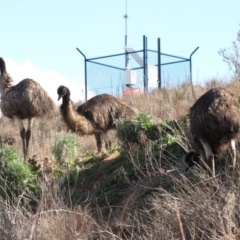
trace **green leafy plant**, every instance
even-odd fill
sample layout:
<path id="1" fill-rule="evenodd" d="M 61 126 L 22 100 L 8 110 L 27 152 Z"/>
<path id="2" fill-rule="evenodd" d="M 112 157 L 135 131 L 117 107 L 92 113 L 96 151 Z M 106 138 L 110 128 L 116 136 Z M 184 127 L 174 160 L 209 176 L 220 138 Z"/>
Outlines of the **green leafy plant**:
<path id="1" fill-rule="evenodd" d="M 5 197 L 6 194 L 11 195 L 19 193 L 23 191 L 28 190 L 35 192 L 39 189 L 38 180 L 37 182 L 38 177 L 38 173 L 32 170 L 30 165 L 28 163 L 24 162 L 22 157 L 20 153 L 16 149 L 11 146 L 4 148 L 0 149 L 0 185 L 2 186 L 0 192 L 1 196 Z"/>
<path id="2" fill-rule="evenodd" d="M 154 121 L 150 115 L 143 113 L 138 114 L 133 121 L 126 120 L 122 120 L 118 125 L 117 129 L 119 138 L 121 142 L 124 150 L 129 149 L 128 151 L 131 156 L 131 161 L 125 164 L 126 166 L 126 171 L 130 173 L 130 175 L 136 175 L 140 170 L 140 172 L 150 168 L 153 169 L 158 168 L 155 163 L 159 164 L 160 162 L 165 164 L 166 163 L 173 165 L 179 164 L 179 160 L 184 153 L 185 152 L 182 144 L 185 134 L 181 123 L 175 120 L 167 119 L 163 121 Z"/>
<path id="3" fill-rule="evenodd" d="M 137 121 L 140 128 L 147 131 L 149 129 L 153 127 L 154 125 L 153 121 L 150 115 L 143 113 L 141 113 L 136 116 L 136 121 Z"/>
<path id="4" fill-rule="evenodd" d="M 76 135 L 69 133 L 64 133 L 60 135 L 55 139 L 55 141 L 53 151 L 53 153 L 56 159 L 57 163 L 61 166 L 72 166 L 75 162 L 75 161 L 78 156 L 80 151 L 80 149 L 79 145 L 77 141 Z"/>
<path id="5" fill-rule="evenodd" d="M 152 118 L 149 114 L 144 113 L 140 113 L 132 120 L 128 120 L 124 119 L 118 122 L 117 127 L 117 131 L 119 139 L 124 143 L 130 142 L 133 143 L 139 143 L 140 141 L 140 134 L 141 132 L 145 134 L 147 138 L 148 138 L 153 141 L 159 138 L 159 133 L 158 124 L 154 122 Z"/>

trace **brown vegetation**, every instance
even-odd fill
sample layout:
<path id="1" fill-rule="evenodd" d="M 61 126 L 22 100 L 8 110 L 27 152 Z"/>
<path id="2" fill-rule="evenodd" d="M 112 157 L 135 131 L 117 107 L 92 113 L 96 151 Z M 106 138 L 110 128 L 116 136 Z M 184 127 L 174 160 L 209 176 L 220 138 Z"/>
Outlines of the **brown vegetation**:
<path id="1" fill-rule="evenodd" d="M 166 152 L 166 144 L 160 140 L 158 145 L 160 149 L 159 158 L 154 155 L 152 142 L 142 135 L 140 141 L 144 151 L 137 146 L 131 144 L 119 154 L 109 152 L 107 158 L 103 157 L 91 156 L 95 145 L 95 139 L 90 135 L 76 136 L 76 141 L 81 142 L 81 151 L 75 167 L 81 170 L 74 178 L 69 177 L 67 183 L 62 187 L 58 180 L 49 177 L 55 172 L 50 170 L 44 172 L 46 162 L 50 162 L 54 159 L 52 150 L 55 137 L 67 130 L 64 123 L 57 117 L 49 120 L 47 126 L 41 118 L 34 121 L 32 131 L 36 132 L 32 137 L 31 151 L 38 156 L 31 156 L 31 161 L 38 166 L 42 165 L 41 195 L 38 201 L 41 208 L 38 214 L 29 204 L 28 200 L 31 196 L 22 195 L 10 201 L 0 201 L 0 216 L 2 220 L 0 230 L 0 234 L 3 239 L 28 239 L 32 227 L 37 217 L 35 232 L 31 232 L 35 239 L 64 239 L 143 239 L 164 239 L 173 240 L 186 238 L 187 239 L 239 239 L 240 235 L 239 207 L 240 201 L 239 189 L 240 185 L 239 175 L 237 171 L 229 172 L 227 167 L 224 171 L 219 170 L 217 176 L 212 180 L 204 170 L 194 168 L 186 173 L 182 155 L 178 157 L 174 154 Z M 196 102 L 191 91 L 191 85 L 187 83 L 177 88 L 159 90 L 130 99 L 120 99 L 130 105 L 149 113 L 156 119 L 169 119 L 178 120 L 187 114 L 189 109 Z M 20 140 L 14 136 L 17 129 L 16 122 L 3 116 L 0 121 L 0 128 L 4 146 L 10 137 L 15 139 L 13 146 L 19 150 L 22 146 Z M 224 87 L 232 90 L 237 96 L 239 83 L 235 81 L 225 83 L 214 81 L 202 86 L 194 86 L 195 94 L 198 98 L 213 87 Z M 182 136 L 181 140 L 186 150 L 192 148 L 186 136 Z M 228 152 L 221 157 L 226 164 L 230 159 Z M 128 164 L 132 164 L 134 171 L 128 175 Z M 146 165 L 139 166 L 140 159 L 146 159 Z M 117 137 L 113 145 L 119 147 Z M 173 165 L 167 162 L 163 164 L 162 159 L 169 160 Z M 239 164 L 239 154 L 237 154 L 237 168 Z M 215 164 L 220 166 L 220 158 Z M 52 162 L 47 165 L 55 167 Z M 115 133 L 111 132 L 113 138 Z"/>

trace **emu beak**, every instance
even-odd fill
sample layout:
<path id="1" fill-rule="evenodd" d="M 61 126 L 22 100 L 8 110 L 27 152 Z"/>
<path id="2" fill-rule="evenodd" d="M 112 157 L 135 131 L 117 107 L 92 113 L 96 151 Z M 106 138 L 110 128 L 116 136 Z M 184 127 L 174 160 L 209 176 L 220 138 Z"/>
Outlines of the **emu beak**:
<path id="1" fill-rule="evenodd" d="M 60 94 L 58 97 L 58 102 L 60 100 L 62 96 Z"/>

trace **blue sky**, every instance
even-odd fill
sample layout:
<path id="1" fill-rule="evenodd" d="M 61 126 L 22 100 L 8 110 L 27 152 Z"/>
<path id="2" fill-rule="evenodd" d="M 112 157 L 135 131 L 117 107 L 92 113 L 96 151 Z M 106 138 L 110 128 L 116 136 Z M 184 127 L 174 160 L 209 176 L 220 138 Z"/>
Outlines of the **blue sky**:
<path id="1" fill-rule="evenodd" d="M 69 1 L 57 0 L 48 0 L 37 1 L 31 0 L 13 1 L 1 0 L 0 29 L 0 54 L 6 61 L 8 71 L 16 83 L 22 79 L 28 77 L 34 78 L 48 91 L 53 98 L 57 99 L 56 90 L 61 83 L 70 87 L 73 100 L 77 101 L 83 96 L 84 70 L 84 62 L 82 57 L 76 50 L 77 46 L 88 58 L 124 52 L 125 21 L 123 17 L 126 7 L 126 0 L 73 0 Z M 228 78 L 229 72 L 226 64 L 218 53 L 219 49 L 229 47 L 236 38 L 237 32 L 240 28 L 240 19 L 239 15 L 240 1 L 236 0 L 229 1 L 223 0 L 150 0 L 146 1 L 140 0 L 127 0 L 128 17 L 128 32 L 130 45 L 137 49 L 142 46 L 142 36 L 147 35 L 149 48 L 156 48 L 157 37 L 161 38 L 161 46 L 162 52 L 187 57 L 199 45 L 199 50 L 193 55 L 193 81 L 198 82 L 203 82 L 214 77 Z"/>

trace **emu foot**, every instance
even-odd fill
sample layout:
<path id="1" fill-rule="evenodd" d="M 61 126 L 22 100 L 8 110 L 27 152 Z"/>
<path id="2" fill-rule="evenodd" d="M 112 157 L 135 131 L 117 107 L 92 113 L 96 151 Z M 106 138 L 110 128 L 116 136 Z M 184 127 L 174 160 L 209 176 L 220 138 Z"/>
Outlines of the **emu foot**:
<path id="1" fill-rule="evenodd" d="M 103 157 L 107 155 L 107 153 L 103 151 L 100 151 L 99 153 L 99 151 L 93 155 L 96 157 Z"/>

